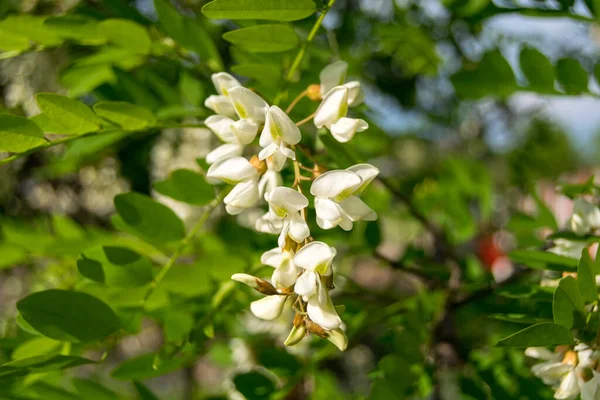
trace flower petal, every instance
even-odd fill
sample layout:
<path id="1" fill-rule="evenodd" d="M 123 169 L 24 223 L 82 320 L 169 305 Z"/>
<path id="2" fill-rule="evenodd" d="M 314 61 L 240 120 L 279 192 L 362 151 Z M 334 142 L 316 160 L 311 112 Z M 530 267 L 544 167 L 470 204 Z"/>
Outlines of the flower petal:
<path id="1" fill-rule="evenodd" d="M 373 221 L 377 219 L 377 214 L 365 203 L 357 196 L 350 196 L 339 203 L 342 210 L 343 210 L 352 222 L 362 220 L 369 221 Z"/>
<path id="2" fill-rule="evenodd" d="M 326 230 L 334 228 L 339 225 L 340 221 L 341 223 L 341 218 L 337 220 L 333 221 L 325 220 L 317 216 L 316 219 L 317 225 L 322 229 Z"/>
<path id="3" fill-rule="evenodd" d="M 296 268 L 289 253 L 287 253 L 282 257 L 282 261 L 279 267 L 276 268 L 272 275 L 272 281 L 274 286 L 278 288 L 286 288 L 290 287 L 294 285 L 297 279 L 297 275 Z"/>
<path id="4" fill-rule="evenodd" d="M 305 271 L 301 276 L 297 278 L 294 289 L 295 293 L 303 297 L 308 297 L 312 296 L 315 292 L 317 287 L 317 282 L 318 276 L 313 272 L 309 271 Z"/>
<path id="5" fill-rule="evenodd" d="M 267 296 L 259 300 L 255 301 L 250 304 L 250 308 L 253 314 L 257 317 L 266 320 L 273 320 L 280 316 L 282 312 L 287 296 L 275 295 Z"/>
<path id="6" fill-rule="evenodd" d="M 323 242 L 317 241 L 313 241 L 300 249 L 294 256 L 294 262 L 295 266 L 302 268 L 308 271 L 318 272 L 323 275 L 330 275 L 328 273 L 336 253 L 335 249 Z"/>
<path id="7" fill-rule="evenodd" d="M 362 193 L 367 186 L 377 177 L 380 172 L 380 170 L 372 165 L 365 163 L 361 164 L 357 164 L 346 169 L 355 173 L 361 177 L 362 182 L 359 188 L 357 189 L 356 194 Z"/>
<path id="8" fill-rule="evenodd" d="M 300 243 L 306 239 L 310 234 L 310 230 L 306 222 L 299 213 L 295 213 L 288 216 L 289 229 L 288 234 L 293 241 Z"/>
<path id="9" fill-rule="evenodd" d="M 238 282 L 243 283 L 255 289 L 259 287 L 257 278 L 251 275 L 243 273 L 236 273 L 231 276 L 231 279 Z"/>
<path id="10" fill-rule="evenodd" d="M 280 219 L 275 219 L 271 218 L 271 214 L 268 212 L 257 220 L 255 224 L 255 229 L 260 232 L 271 234 L 278 234 L 282 231 L 283 225 L 283 221 Z"/>
<path id="11" fill-rule="evenodd" d="M 318 176 L 313 182 L 311 186 L 310 192 L 312 195 L 324 198 L 337 198 L 352 195 L 360 186 L 363 180 L 356 173 L 346 170 L 335 170 L 326 172 Z"/>
<path id="12" fill-rule="evenodd" d="M 593 370 L 593 378 L 582 385 L 581 390 L 581 400 L 596 400 L 600 399 L 600 374 Z"/>
<path id="13" fill-rule="evenodd" d="M 258 131 L 258 125 L 251 120 L 247 119 L 240 119 L 232 124 L 231 129 L 235 135 L 238 142 L 245 145 L 250 144 L 254 139 Z"/>
<path id="14" fill-rule="evenodd" d="M 263 253 L 260 259 L 261 263 L 275 268 L 279 267 L 282 261 L 283 257 L 283 251 L 278 247 L 270 250 Z"/>
<path id="15" fill-rule="evenodd" d="M 243 146 L 236 144 L 223 144 L 210 152 L 206 155 L 205 159 L 208 164 L 213 164 L 218 161 L 223 160 L 234 157 L 238 157 L 242 155 L 243 151 Z"/>
<path id="16" fill-rule="evenodd" d="M 205 107 L 210 109 L 214 111 L 215 113 L 229 117 L 237 116 L 235 110 L 231 101 L 227 96 L 219 95 L 211 95 L 206 98 L 204 103 Z"/>
<path id="17" fill-rule="evenodd" d="M 362 132 L 368 128 L 368 124 L 364 120 L 360 119 L 348 118 L 344 117 L 339 119 L 336 123 L 330 125 L 330 130 L 333 137 L 338 141 L 342 143 L 345 143 L 351 140 L 357 132 Z"/>
<path id="18" fill-rule="evenodd" d="M 211 179 L 217 179 L 230 184 L 236 184 L 242 181 L 258 176 L 258 171 L 250 164 L 248 160 L 243 157 L 234 157 L 223 160 L 221 160 L 211 165 L 211 166 L 207 172 L 207 177 Z"/>
<path id="19" fill-rule="evenodd" d="M 349 89 L 348 98 L 348 103 L 349 107 L 355 107 L 361 104 L 364 100 L 364 92 L 362 91 L 360 82 L 356 81 L 350 81 L 343 85 Z"/>
<path id="20" fill-rule="evenodd" d="M 322 97 L 330 90 L 335 87 L 343 84 L 346 78 L 347 71 L 348 65 L 345 61 L 339 60 L 328 65 L 321 71 L 319 76 L 320 80 L 320 91 Z"/>
<path id="21" fill-rule="evenodd" d="M 231 75 L 225 72 L 221 72 L 219 73 L 215 73 L 211 75 L 211 79 L 217 91 L 222 95 L 227 96 L 230 88 L 241 86 L 240 82 Z"/>
<path id="22" fill-rule="evenodd" d="M 335 221 L 341 218 L 340 214 L 340 210 L 337 204 L 330 199 L 315 197 L 314 203 L 317 216 L 321 219 L 331 221 Z"/>
<path id="23" fill-rule="evenodd" d="M 344 86 L 337 86 L 332 89 L 324 96 L 323 100 L 316 111 L 313 120 L 316 127 L 319 128 L 333 124 L 341 118 L 346 116 L 348 105 L 348 88 Z"/>
<path id="24" fill-rule="evenodd" d="M 272 106 L 266 110 L 266 121 L 260 139 L 260 145 L 264 147 L 275 141 L 282 141 L 289 144 L 297 144 L 301 138 L 300 130 L 283 110 L 276 106 Z"/>
<path id="25" fill-rule="evenodd" d="M 204 120 L 205 125 L 222 141 L 226 143 L 231 143 L 238 144 L 239 142 L 232 128 L 234 121 L 230 118 L 220 115 L 212 115 Z"/>
<path id="26" fill-rule="evenodd" d="M 328 333 L 327 340 L 328 340 L 332 343 L 341 351 L 345 351 L 347 347 L 348 343 L 348 339 L 343 330 L 339 328 L 329 331 Z"/>
<path id="27" fill-rule="evenodd" d="M 239 117 L 243 119 L 248 118 L 258 123 L 263 123 L 265 120 L 265 112 L 268 106 L 266 102 L 258 95 L 245 87 L 240 86 L 230 89 L 228 93 L 234 108 Z"/>
<path id="28" fill-rule="evenodd" d="M 314 296 L 309 299 L 307 306 L 307 313 L 311 320 L 326 330 L 333 330 L 339 327 L 342 322 L 328 295 L 325 302 L 319 302 L 315 296 Z"/>
<path id="29" fill-rule="evenodd" d="M 558 389 L 555 393 L 554 398 L 557 399 L 569 399 L 575 397 L 580 391 L 577 375 L 574 368 L 562 379 L 562 380 Z"/>
<path id="30" fill-rule="evenodd" d="M 302 194 L 295 190 L 284 186 L 281 186 L 271 190 L 268 201 L 271 206 L 274 206 L 283 210 L 290 214 L 294 213 L 308 206 L 309 203 L 307 198 Z"/>
<path id="31" fill-rule="evenodd" d="M 239 208 L 249 208 L 255 205 L 259 198 L 257 179 L 249 180 L 237 184 L 224 199 L 224 203 L 231 206 Z"/>
<path id="32" fill-rule="evenodd" d="M 281 150 L 282 146 L 279 146 L 273 155 L 273 167 L 275 171 L 281 171 L 283 168 L 287 160 L 287 158 L 283 152 Z"/>

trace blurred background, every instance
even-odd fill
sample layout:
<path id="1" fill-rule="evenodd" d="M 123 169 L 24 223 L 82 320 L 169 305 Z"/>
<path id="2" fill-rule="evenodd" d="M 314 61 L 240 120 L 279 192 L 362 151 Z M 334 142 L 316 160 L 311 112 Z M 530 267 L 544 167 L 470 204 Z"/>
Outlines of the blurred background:
<path id="1" fill-rule="evenodd" d="M 308 51 L 296 92 L 317 81 L 321 68 L 336 59 L 348 61 L 350 77 L 363 83 L 366 104 L 357 111 L 372 127 L 352 142 L 357 159 L 377 165 L 443 233 L 460 261 L 465 284 L 478 289 L 506 280 L 518 269 L 506 255 L 512 249 L 543 245 L 547 233 L 561 228 L 572 211 L 572 200 L 558 193 L 556 186 L 592 180 L 600 158 L 600 32 L 598 3 L 591 0 L 516 1 L 502 0 L 337 0 Z M 492 294 L 485 291 L 451 311 L 453 322 L 448 326 L 441 282 L 448 281 L 441 248 L 401 200 L 397 201 L 382 184 L 374 184 L 363 198 L 381 216 L 378 222 L 359 224 L 352 232 L 320 231 L 317 236 L 338 248 L 335 302 L 346 305 L 344 318 L 351 344 L 345 353 L 315 339 L 290 349 L 281 345 L 290 324 L 257 320 L 246 309 L 254 294 L 239 287 L 209 324 L 198 325 L 206 316 L 205 305 L 231 274 L 257 264 L 260 253 L 274 246 L 273 237 L 254 233 L 243 222 L 220 211 L 209 220 L 209 231 L 200 235 L 192 253 L 180 262 L 190 267 L 166 280 L 164 298 L 154 299 L 150 317 L 131 321 L 130 332 L 100 366 L 80 368 L 66 375 L 41 377 L 34 391 L 41 398 L 81 398 L 65 380 L 75 377 L 93 378 L 124 398 L 136 398 L 129 380 L 142 380 L 160 399 L 233 398 L 341 399 L 356 398 L 391 399 L 415 398 L 532 399 L 552 398 L 552 391 L 528 371 L 532 363 L 518 350 L 497 349 L 493 344 L 520 327 L 488 316 L 534 306 L 540 318 L 551 316 L 551 303 L 540 293 L 538 303 L 525 303 L 516 291 Z M 32 347 L 55 345 L 24 332 L 15 321 L 17 300 L 36 290 L 73 287 L 95 294 L 105 290 L 79 279 L 75 258 L 94 243 L 123 243 L 150 252 L 139 240 L 116 233 L 111 220 L 114 195 L 132 190 L 151 195 L 173 208 L 185 222 L 195 221 L 198 209 L 157 194 L 151 186 L 179 168 L 198 169 L 198 161 L 218 143 L 213 134 L 205 128 L 184 128 L 86 138 L 25 157 L 0 168 L 0 362 L 10 361 Z M 156 113 L 196 124 L 211 114 L 202 104 L 214 92 L 209 76 L 221 66 L 271 100 L 294 53 L 250 55 L 222 40 L 221 33 L 252 22 L 213 21 L 201 16 L 202 0 L 175 0 L 169 4 L 182 15 L 198 22 L 214 44 L 220 63 L 207 63 L 205 54 L 186 50 L 143 57 L 116 57 L 82 45 L 44 46 L 9 57 L 0 53 L 0 111 L 29 116 L 39 113 L 34 96 L 40 92 L 56 92 L 82 98 L 88 105 L 100 100 L 124 100 L 152 109 Z M 5 0 L 0 3 L 0 20 L 16 14 L 45 15 L 82 14 L 96 19 L 125 18 L 146 26 L 154 37 L 162 37 L 155 5 L 152 0 Z M 147 354 L 161 350 L 165 361 L 158 370 L 128 376 L 125 359 L 148 364 Z M 189 332 L 196 336 L 193 362 L 182 363 L 170 356 Z M 315 17 L 293 23 L 302 38 L 307 36 Z M 293 110 L 296 121 L 311 113 L 308 101 Z M 0 46 L 10 29 L 0 23 Z M 115 295 L 109 305 L 127 302 Z M 61 392 L 51 391 L 58 381 Z M 281 101 L 286 106 L 295 95 Z"/>

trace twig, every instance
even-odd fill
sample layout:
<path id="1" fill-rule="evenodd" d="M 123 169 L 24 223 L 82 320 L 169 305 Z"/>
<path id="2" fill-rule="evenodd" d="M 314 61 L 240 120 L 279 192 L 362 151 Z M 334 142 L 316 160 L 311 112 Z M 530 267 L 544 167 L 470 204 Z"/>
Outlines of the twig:
<path id="1" fill-rule="evenodd" d="M 301 99 L 304 98 L 307 94 L 307 90 L 304 90 L 293 100 L 285 111 L 286 114 L 289 114 Z"/>
<path id="2" fill-rule="evenodd" d="M 300 126 L 308 122 L 313 119 L 313 118 L 315 114 L 316 113 L 312 113 L 312 114 L 300 121 L 296 122 L 296 126 Z"/>

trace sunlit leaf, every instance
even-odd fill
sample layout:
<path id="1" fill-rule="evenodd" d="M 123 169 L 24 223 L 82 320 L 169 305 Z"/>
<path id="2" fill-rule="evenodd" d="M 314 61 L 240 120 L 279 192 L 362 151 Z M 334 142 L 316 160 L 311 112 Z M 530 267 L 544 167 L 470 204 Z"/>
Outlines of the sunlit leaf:
<path id="1" fill-rule="evenodd" d="M 58 131 L 52 131 L 53 133 L 68 134 L 81 134 L 98 130 L 100 127 L 98 117 L 84 104 L 80 102 L 58 94 L 50 93 L 41 93 L 36 95 L 36 99 L 39 106 L 43 113 L 55 124 L 62 129 Z"/>
<path id="2" fill-rule="evenodd" d="M 153 126 L 157 122 L 152 112 L 142 107 L 132 104 L 124 102 L 100 102 L 94 105 L 94 110 L 97 115 L 117 124 L 126 130 L 138 130 Z"/>
<path id="3" fill-rule="evenodd" d="M 249 0 L 215 0 L 205 5 L 202 9 L 202 13 L 210 18 L 217 19 L 255 19 L 285 21 L 293 21 L 303 19 L 313 14 L 316 10 L 316 3 L 312 0 L 263 0 L 259 1 Z"/>
<path id="4" fill-rule="evenodd" d="M 224 39 L 233 44 L 240 47 L 245 51 L 261 53 L 283 52 L 293 49 L 298 45 L 298 38 L 294 30 L 290 26 L 282 24 L 268 24 L 266 25 L 260 25 L 236 30 L 228 32 L 223 35 Z"/>
<path id="5" fill-rule="evenodd" d="M 45 144 L 47 143 L 42 130 L 33 122 L 25 118 L 8 114 L 0 114 L 0 151 L 4 151 L 20 153 Z"/>
<path id="6" fill-rule="evenodd" d="M 203 176 L 193 171 L 185 169 L 180 169 L 173 172 L 166 180 L 154 183 L 154 189 L 164 195 L 183 202 L 196 205 L 204 205 L 211 201 L 214 197 L 214 190 L 212 185 L 208 184 Z"/>

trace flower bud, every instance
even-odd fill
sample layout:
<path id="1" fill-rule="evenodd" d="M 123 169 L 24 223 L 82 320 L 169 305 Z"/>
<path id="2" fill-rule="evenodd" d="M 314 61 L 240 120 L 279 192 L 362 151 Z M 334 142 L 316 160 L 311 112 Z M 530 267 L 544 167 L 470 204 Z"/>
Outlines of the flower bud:
<path id="1" fill-rule="evenodd" d="M 573 351 L 567 351 L 562 361 L 563 364 L 567 364 L 575 366 L 576 364 L 577 366 L 578 360 L 577 353 Z"/>
<path id="2" fill-rule="evenodd" d="M 264 160 L 260 160 L 257 155 L 254 155 L 249 161 L 250 163 L 261 175 L 266 172 L 267 168 L 267 164 Z"/>
<path id="3" fill-rule="evenodd" d="M 238 273 L 231 276 L 231 279 L 238 282 L 243 283 L 253 288 L 259 292 L 266 295 L 274 295 L 278 294 L 277 290 L 267 281 L 253 276 L 248 274 Z"/>
<path id="4" fill-rule="evenodd" d="M 328 334 L 326 330 L 319 325 L 309 320 L 306 320 L 305 325 L 309 333 L 312 333 L 322 338 L 327 338 Z"/>
<path id="5" fill-rule="evenodd" d="M 327 334 L 327 340 L 328 340 L 332 343 L 341 351 L 345 351 L 347 347 L 348 343 L 348 341 L 347 337 L 342 329 L 338 328 L 337 329 L 329 331 Z"/>
<path id="6" fill-rule="evenodd" d="M 307 87 L 306 91 L 306 95 L 310 100 L 315 101 L 320 101 L 322 98 L 320 85 L 316 84 L 312 84 Z"/>
<path id="7" fill-rule="evenodd" d="M 292 346 L 297 344 L 305 338 L 306 334 L 306 329 L 303 325 L 298 327 L 294 326 L 291 330 L 287 338 L 284 343 L 287 346 Z"/>

